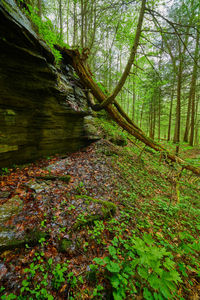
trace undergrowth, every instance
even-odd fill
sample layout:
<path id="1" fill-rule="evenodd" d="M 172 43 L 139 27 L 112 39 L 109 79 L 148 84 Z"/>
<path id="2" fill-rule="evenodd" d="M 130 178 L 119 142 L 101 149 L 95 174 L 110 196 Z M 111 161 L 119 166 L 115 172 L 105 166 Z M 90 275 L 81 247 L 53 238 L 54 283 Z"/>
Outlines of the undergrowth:
<path id="1" fill-rule="evenodd" d="M 62 58 L 62 56 L 59 51 L 54 48 L 54 45 L 58 44 L 59 45 L 63 47 L 69 48 L 69 45 L 68 45 L 63 41 L 63 37 L 59 34 L 59 31 L 57 27 L 53 25 L 52 21 L 47 17 L 45 17 L 41 19 L 39 15 L 38 14 L 38 8 L 26 3 L 25 2 L 27 9 L 26 7 L 25 12 L 31 20 L 32 22 L 36 27 L 39 35 L 46 43 L 50 48 L 55 58 L 56 65 L 57 63 L 58 65 Z M 21 1 L 23 4 L 24 0 L 18 0 L 19 4 Z"/>
<path id="2" fill-rule="evenodd" d="M 110 166 L 118 175 L 115 184 L 116 189 L 114 202 L 117 206 L 117 213 L 108 219 L 82 223 L 80 230 L 84 233 L 84 240 L 79 240 L 79 252 L 87 258 L 87 264 L 76 272 L 70 271 L 70 256 L 62 264 L 51 259 L 45 260 L 43 253 L 48 246 L 48 241 L 42 241 L 40 251 L 35 253 L 29 267 L 24 270 L 22 285 L 18 296 L 13 294 L 6 293 L 1 289 L 1 299 L 57 299 L 57 294 L 61 295 L 62 299 L 112 299 L 116 300 L 133 299 L 161 300 L 166 299 L 199 299 L 200 271 L 200 210 L 199 193 L 200 179 L 185 172 L 179 177 L 180 170 L 178 165 L 169 165 L 169 161 L 161 161 L 158 154 L 149 150 L 135 140 L 130 141 L 131 138 L 117 127 L 103 118 L 100 123 L 108 138 L 120 134 L 130 142 L 124 147 L 118 147 L 116 153 L 110 157 Z M 84 185 L 81 181 L 75 192 L 87 194 Z M 75 206 L 71 205 L 68 209 L 68 214 L 73 213 Z M 97 148 L 97 152 L 104 153 L 102 149 Z M 37 282 L 38 272 L 41 279 Z M 105 158 L 106 154 L 101 158 Z"/>
<path id="3" fill-rule="evenodd" d="M 113 166 L 117 172 L 123 174 L 123 180 L 118 183 L 117 197 L 122 205 L 120 209 L 120 217 L 112 219 L 104 225 L 110 238 L 103 256 L 95 258 L 93 267 L 96 271 L 97 285 L 102 281 L 102 276 L 111 291 L 114 299 L 134 299 L 139 296 L 143 299 L 188 299 L 192 294 L 197 300 L 200 295 L 198 288 L 200 280 L 200 263 L 199 259 L 200 247 L 200 241 L 199 237 L 200 227 L 199 179 L 186 173 L 179 176 L 180 170 L 177 164 L 172 165 L 167 161 L 161 162 L 157 153 L 150 151 L 138 142 L 133 140 L 133 144 L 129 143 L 129 145 L 121 150 L 123 155 L 113 157 Z M 109 135 L 121 134 L 119 128 L 103 119 L 103 127 Z"/>

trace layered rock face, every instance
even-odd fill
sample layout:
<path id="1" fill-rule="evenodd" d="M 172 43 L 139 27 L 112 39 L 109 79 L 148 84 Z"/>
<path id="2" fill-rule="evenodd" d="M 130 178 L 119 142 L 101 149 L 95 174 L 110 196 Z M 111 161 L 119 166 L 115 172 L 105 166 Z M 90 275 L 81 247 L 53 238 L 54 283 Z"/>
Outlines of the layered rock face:
<path id="1" fill-rule="evenodd" d="M 2 0 L 0 3 L 0 167 L 3 167 L 28 161 L 44 156 L 64 152 L 72 152 L 84 146 L 88 143 L 88 137 L 85 131 L 85 116 L 90 114 L 84 92 L 77 80 L 73 75 L 73 70 L 64 71 L 65 67 L 60 70 L 56 69 L 54 62 L 54 58 L 50 50 L 41 39 L 39 39 L 28 19 L 24 16 L 17 6 L 14 0 Z"/>

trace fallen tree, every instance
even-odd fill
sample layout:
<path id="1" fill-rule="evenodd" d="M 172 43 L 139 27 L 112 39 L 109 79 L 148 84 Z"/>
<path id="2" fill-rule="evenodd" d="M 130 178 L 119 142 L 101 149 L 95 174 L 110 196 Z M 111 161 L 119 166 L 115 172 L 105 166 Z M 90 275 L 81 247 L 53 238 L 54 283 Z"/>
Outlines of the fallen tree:
<path id="1" fill-rule="evenodd" d="M 89 48 L 83 49 L 81 54 L 78 49 L 72 50 L 67 49 L 56 45 L 55 48 L 61 52 L 64 62 L 72 65 L 76 72 L 79 76 L 82 82 L 88 89 L 87 93 L 88 95 L 88 100 L 92 108 L 97 111 L 103 109 L 105 109 L 110 115 L 122 128 L 135 137 L 156 151 L 160 152 L 166 158 L 181 165 L 182 169 L 186 169 L 191 171 L 196 175 L 200 176 L 200 169 L 189 164 L 177 156 L 172 154 L 166 149 L 161 145 L 150 138 L 148 138 L 142 130 L 135 124 L 133 122 L 123 110 L 120 106 L 115 99 L 118 94 L 122 88 L 130 72 L 132 64 L 133 64 L 139 43 L 145 11 L 146 0 L 142 0 L 137 28 L 134 41 L 132 47 L 128 61 L 123 73 L 119 81 L 112 94 L 108 96 L 104 93 L 98 85 L 93 78 L 92 74 L 86 61 L 88 57 L 89 53 Z M 99 104 L 97 106 L 93 100 L 92 95 L 98 100 Z"/>
<path id="2" fill-rule="evenodd" d="M 200 168 L 194 166 L 188 163 L 179 157 L 171 153 L 165 148 L 161 145 L 150 138 L 146 136 L 146 135 L 138 126 L 134 124 L 122 109 L 116 101 L 112 104 L 108 104 L 104 109 L 109 113 L 113 120 L 114 120 L 125 130 L 130 134 L 142 142 L 156 151 L 160 152 L 164 157 L 170 160 L 175 163 L 177 163 L 184 169 L 188 170 L 192 172 L 196 175 L 200 176 Z M 89 95 L 88 99 L 90 102 L 92 107 L 93 105 L 90 93 L 97 99 L 100 104 L 104 102 L 107 98 L 107 97 L 92 77 L 91 72 L 87 64 L 85 59 L 83 59 L 81 53 L 77 49 L 73 50 L 66 49 L 59 46 L 55 46 L 61 53 L 63 57 L 64 62 L 71 64 L 80 78 L 85 87 L 87 87 Z"/>

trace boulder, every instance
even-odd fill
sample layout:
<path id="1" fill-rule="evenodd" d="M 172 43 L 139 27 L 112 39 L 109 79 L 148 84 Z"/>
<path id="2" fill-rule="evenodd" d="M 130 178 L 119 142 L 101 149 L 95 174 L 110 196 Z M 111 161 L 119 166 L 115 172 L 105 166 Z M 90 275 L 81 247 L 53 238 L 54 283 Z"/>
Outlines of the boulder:
<path id="1" fill-rule="evenodd" d="M 43 232 L 36 228 L 27 231 L 24 227 L 23 230 L 19 230 L 19 226 L 14 226 L 17 224 L 19 225 L 21 222 L 21 218 L 20 214 L 23 208 L 23 203 L 19 196 L 14 196 L 6 201 L 4 204 L 0 205 L 0 252 L 25 246 L 26 244 L 33 245 L 37 243 L 41 237 L 46 237 L 46 233 Z M 8 222 L 13 219 L 15 222 Z"/>

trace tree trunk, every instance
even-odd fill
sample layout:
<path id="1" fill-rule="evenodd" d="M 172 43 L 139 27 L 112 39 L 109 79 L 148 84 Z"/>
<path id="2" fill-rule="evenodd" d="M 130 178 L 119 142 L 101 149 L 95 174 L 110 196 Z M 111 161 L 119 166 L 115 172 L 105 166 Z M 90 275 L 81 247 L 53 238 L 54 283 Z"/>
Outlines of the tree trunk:
<path id="1" fill-rule="evenodd" d="M 144 108 L 144 101 L 143 101 L 140 115 L 140 128 L 142 128 L 142 121 Z"/>
<path id="2" fill-rule="evenodd" d="M 161 90 L 159 87 L 158 96 L 158 141 L 160 141 L 161 135 Z"/>
<path id="3" fill-rule="evenodd" d="M 84 46 L 84 16 L 85 12 L 84 11 L 84 0 L 81 0 L 81 47 L 83 50 Z"/>
<path id="4" fill-rule="evenodd" d="M 135 59 L 136 54 L 139 43 L 140 36 L 141 34 L 143 21 L 144 17 L 146 1 L 148 0 L 142 0 L 142 4 L 141 6 L 139 18 L 137 26 L 136 33 L 134 41 L 129 58 L 127 64 L 121 77 L 119 81 L 112 94 L 106 98 L 104 102 L 97 107 L 96 108 L 95 110 L 99 110 L 104 108 L 105 107 L 109 104 L 113 103 L 116 97 L 121 90 L 128 76 L 131 69 L 133 63 Z"/>
<path id="5" fill-rule="evenodd" d="M 66 34 L 67 40 L 67 44 L 69 44 L 69 13 L 70 9 L 69 11 L 70 0 L 67 0 L 67 11 L 66 18 L 67 16 L 66 20 L 66 24 L 67 30 Z"/>
<path id="6" fill-rule="evenodd" d="M 178 155 L 179 151 L 180 135 L 180 131 L 181 113 L 181 94 L 182 78 L 183 64 L 182 59 L 182 55 L 180 55 L 180 58 L 178 72 L 177 77 L 178 75 L 177 82 L 177 95 L 176 112 L 176 118 L 175 129 L 173 142 L 177 144 L 176 149 L 176 155 Z"/>
<path id="7" fill-rule="evenodd" d="M 41 18 L 42 16 L 42 0 L 37 0 L 38 16 Z"/>
<path id="8" fill-rule="evenodd" d="M 172 115 L 173 106 L 174 90 L 174 82 L 173 80 L 173 85 L 171 93 L 171 97 L 170 108 L 169 116 L 168 131 L 168 136 L 167 141 L 170 141 L 171 135 L 171 131 Z"/>
<path id="9" fill-rule="evenodd" d="M 77 10 L 76 3 L 74 0 L 73 5 L 73 46 L 75 46 L 77 42 Z"/>
<path id="10" fill-rule="evenodd" d="M 190 127 L 191 111 L 191 87 L 190 90 L 188 102 L 187 113 L 185 128 L 184 136 L 183 140 L 184 142 L 188 142 L 188 139 Z"/>
<path id="11" fill-rule="evenodd" d="M 193 146 L 194 139 L 194 135 L 195 119 L 195 99 L 196 87 L 197 69 L 197 61 L 199 49 L 199 43 L 200 35 L 198 29 L 197 31 L 196 42 L 195 53 L 194 64 L 192 77 L 191 86 L 191 90 L 190 88 L 191 94 L 191 127 L 190 136 L 190 140 L 189 142 L 190 146 Z"/>
<path id="12" fill-rule="evenodd" d="M 133 76 L 132 82 L 133 86 L 132 91 L 133 94 L 132 99 L 132 120 L 134 123 L 135 119 L 135 110 L 136 94 L 136 89 L 135 84 L 136 86 L 135 81 L 135 76 L 133 73 L 132 78 Z M 134 67 L 133 70 L 134 72 Z M 137 68 L 136 71 L 137 73 Z"/>
<path id="13" fill-rule="evenodd" d="M 62 11 L 62 0 L 59 0 L 59 18 L 60 32 L 59 31 L 60 35 L 60 39 L 62 39 L 63 33 L 63 20 L 62 16 L 63 18 Z"/>
<path id="14" fill-rule="evenodd" d="M 194 145 L 198 145 L 199 143 L 199 134 L 198 136 L 199 125 L 200 121 L 198 121 L 198 117 L 199 105 L 199 97 L 196 96 L 196 111 L 195 122 L 195 126 L 194 141 Z"/>

